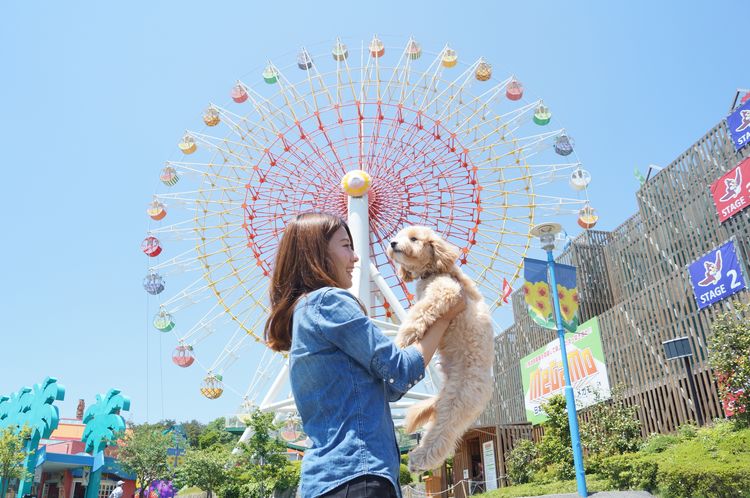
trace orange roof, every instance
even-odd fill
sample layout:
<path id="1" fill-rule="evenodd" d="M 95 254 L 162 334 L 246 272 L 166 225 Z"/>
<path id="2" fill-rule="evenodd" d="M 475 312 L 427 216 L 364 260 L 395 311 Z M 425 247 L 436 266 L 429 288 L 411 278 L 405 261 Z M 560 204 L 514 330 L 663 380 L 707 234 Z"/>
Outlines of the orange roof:
<path id="1" fill-rule="evenodd" d="M 54 430 L 49 439 L 56 440 L 75 440 L 80 441 L 83 435 L 85 425 L 78 423 L 59 423 L 58 428 Z"/>

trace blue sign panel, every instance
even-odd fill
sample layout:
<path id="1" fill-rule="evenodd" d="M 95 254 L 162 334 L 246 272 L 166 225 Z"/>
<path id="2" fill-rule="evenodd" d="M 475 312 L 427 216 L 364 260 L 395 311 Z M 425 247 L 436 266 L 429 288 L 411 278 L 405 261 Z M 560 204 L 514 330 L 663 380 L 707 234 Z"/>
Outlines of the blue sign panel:
<path id="1" fill-rule="evenodd" d="M 740 262 L 736 254 L 734 242 L 730 240 L 718 248 L 711 251 L 688 266 L 690 277 L 699 310 L 707 307 L 746 288 Z"/>
<path id="2" fill-rule="evenodd" d="M 730 132 L 732 140 L 737 151 L 750 142 L 750 100 L 748 100 L 739 107 L 731 114 L 726 119 L 728 128 Z"/>

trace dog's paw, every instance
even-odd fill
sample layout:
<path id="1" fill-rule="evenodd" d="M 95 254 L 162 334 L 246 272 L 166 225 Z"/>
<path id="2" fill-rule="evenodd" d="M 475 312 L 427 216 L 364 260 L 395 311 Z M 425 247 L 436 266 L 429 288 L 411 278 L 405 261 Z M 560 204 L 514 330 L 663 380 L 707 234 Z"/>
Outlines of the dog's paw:
<path id="1" fill-rule="evenodd" d="M 414 334 L 404 334 L 400 332 L 395 339 L 396 345 L 401 348 L 404 348 L 416 342 L 420 338 Z"/>
<path id="2" fill-rule="evenodd" d="M 423 447 L 418 447 L 409 453 L 408 464 L 409 469 L 411 472 L 415 472 L 431 470 L 438 465 L 432 465 L 432 462 L 428 461 L 426 452 Z"/>
<path id="3" fill-rule="evenodd" d="M 422 470 L 420 466 L 421 460 L 422 458 L 418 455 L 418 450 L 415 450 L 409 453 L 408 463 L 408 467 L 410 472 L 419 472 Z"/>
<path id="4" fill-rule="evenodd" d="M 396 337 L 395 342 L 396 346 L 402 349 L 405 348 L 410 345 L 413 341 L 409 342 L 408 343 L 407 338 L 403 337 Z"/>
<path id="5" fill-rule="evenodd" d="M 399 329 L 398 336 L 403 344 L 407 345 L 411 344 L 420 339 L 424 336 L 424 332 L 411 324 L 407 324 Z"/>

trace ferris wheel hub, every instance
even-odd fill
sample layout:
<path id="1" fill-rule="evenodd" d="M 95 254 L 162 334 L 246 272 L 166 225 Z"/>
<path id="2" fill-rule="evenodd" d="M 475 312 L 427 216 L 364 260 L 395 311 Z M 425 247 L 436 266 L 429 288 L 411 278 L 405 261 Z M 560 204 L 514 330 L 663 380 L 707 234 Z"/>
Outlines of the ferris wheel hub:
<path id="1" fill-rule="evenodd" d="M 372 181 L 371 176 L 363 170 L 354 170 L 349 172 L 342 178 L 341 183 L 342 188 L 350 197 L 361 197 L 365 195 L 371 187 Z"/>

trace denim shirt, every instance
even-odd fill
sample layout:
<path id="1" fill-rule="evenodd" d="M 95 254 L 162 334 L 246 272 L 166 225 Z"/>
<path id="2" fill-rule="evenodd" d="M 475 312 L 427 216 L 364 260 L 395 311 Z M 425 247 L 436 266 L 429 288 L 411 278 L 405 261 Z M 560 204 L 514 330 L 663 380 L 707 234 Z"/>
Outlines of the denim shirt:
<path id="1" fill-rule="evenodd" d="M 401 496 L 398 480 L 400 460 L 388 401 L 397 401 L 424 376 L 424 358 L 414 345 L 401 350 L 373 324 L 350 293 L 340 288 L 325 287 L 312 292 L 300 300 L 294 309 L 290 358 L 290 381 L 297 408 L 302 419 L 305 432 L 314 444 L 305 452 L 301 472 L 301 495 L 305 498 L 316 497 L 356 477 L 367 474 L 382 476 L 393 482 L 397 495 Z"/>

